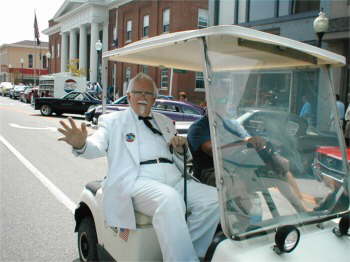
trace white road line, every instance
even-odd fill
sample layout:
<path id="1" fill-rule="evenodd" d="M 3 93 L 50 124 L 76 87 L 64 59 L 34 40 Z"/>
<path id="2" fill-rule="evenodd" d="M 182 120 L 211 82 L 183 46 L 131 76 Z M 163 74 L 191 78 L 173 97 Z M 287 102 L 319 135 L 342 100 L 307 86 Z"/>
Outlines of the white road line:
<path id="1" fill-rule="evenodd" d="M 47 178 L 32 164 L 7 141 L 4 137 L 0 135 L 0 141 L 19 159 L 30 171 L 52 194 L 56 197 L 56 199 L 67 207 L 73 215 L 76 207 L 76 204 L 72 201 L 56 186 Z"/>
<path id="2" fill-rule="evenodd" d="M 35 130 L 49 130 L 53 132 L 57 132 L 57 128 L 55 127 L 31 127 L 23 126 L 13 123 L 9 123 L 9 126 L 16 128 L 22 129 Z"/>

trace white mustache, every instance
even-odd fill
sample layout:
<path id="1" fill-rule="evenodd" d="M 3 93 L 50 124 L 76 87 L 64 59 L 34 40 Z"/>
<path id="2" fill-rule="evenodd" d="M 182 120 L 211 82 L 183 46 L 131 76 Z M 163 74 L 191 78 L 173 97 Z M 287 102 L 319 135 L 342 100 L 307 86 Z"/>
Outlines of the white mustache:
<path id="1" fill-rule="evenodd" d="M 148 102 L 144 100 L 142 101 L 138 101 L 138 104 L 147 105 L 148 105 Z"/>

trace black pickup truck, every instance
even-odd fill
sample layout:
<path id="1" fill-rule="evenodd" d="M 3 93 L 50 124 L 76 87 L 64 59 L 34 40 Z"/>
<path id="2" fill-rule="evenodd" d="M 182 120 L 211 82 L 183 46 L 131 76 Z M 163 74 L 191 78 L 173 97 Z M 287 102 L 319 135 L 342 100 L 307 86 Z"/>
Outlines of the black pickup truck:
<path id="1" fill-rule="evenodd" d="M 86 92 L 73 91 L 61 98 L 45 97 L 37 98 L 35 99 L 34 110 L 40 110 L 41 114 L 45 116 L 49 116 L 53 113 L 60 115 L 64 113 L 79 114 L 83 115 L 88 110 L 90 106 L 100 105 L 102 101 L 94 97 Z"/>

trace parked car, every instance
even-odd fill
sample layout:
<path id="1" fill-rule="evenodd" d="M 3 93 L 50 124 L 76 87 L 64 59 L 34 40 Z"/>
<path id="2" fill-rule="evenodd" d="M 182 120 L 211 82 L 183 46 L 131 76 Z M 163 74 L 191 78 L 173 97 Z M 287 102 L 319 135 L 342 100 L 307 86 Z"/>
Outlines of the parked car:
<path id="1" fill-rule="evenodd" d="M 157 99 L 154 105 L 152 110 L 163 114 L 167 116 L 171 119 L 175 121 L 194 121 L 200 118 L 204 115 L 204 110 L 200 107 L 196 105 L 190 103 L 177 101 L 173 100 Z M 85 114 L 85 118 L 87 121 L 91 121 L 96 124 L 97 124 L 99 116 L 102 114 L 102 106 L 95 107 L 97 108 L 92 108 Z M 106 113 L 110 113 L 114 111 L 118 111 L 125 110 L 129 106 L 126 99 L 120 101 L 119 100 L 120 104 L 111 104 L 106 106 Z"/>
<path id="2" fill-rule="evenodd" d="M 31 91 L 33 87 L 29 86 L 26 88 L 24 89 L 26 90 L 21 91 L 19 96 L 19 100 L 22 102 L 26 103 L 30 103 L 31 99 L 30 97 Z"/>
<path id="3" fill-rule="evenodd" d="M 19 99 L 21 91 L 22 92 L 24 92 L 25 89 L 29 87 L 28 86 L 22 85 L 15 85 L 13 89 L 10 90 L 10 98 L 15 99 Z"/>
<path id="4" fill-rule="evenodd" d="M 60 115 L 64 113 L 79 114 L 83 115 L 87 111 L 90 106 L 95 105 L 101 104 L 101 101 L 92 97 L 88 93 L 77 91 L 73 91 L 61 98 L 45 97 L 39 97 L 35 99 L 34 108 L 36 110 L 40 110 L 41 114 L 45 116 L 49 116 L 53 113 Z"/>
<path id="5" fill-rule="evenodd" d="M 10 91 L 13 87 L 12 83 L 8 82 L 2 82 L 0 85 L 0 92 L 2 96 L 9 96 L 9 93 Z"/>
<path id="6" fill-rule="evenodd" d="M 96 105 L 94 108 L 94 106 L 90 108 L 89 108 L 88 112 L 85 113 L 85 118 L 87 121 L 91 121 L 96 124 L 97 124 L 97 120 L 99 116 L 95 115 Z M 123 106 L 128 106 L 128 102 L 127 97 L 126 95 L 117 99 L 112 103 L 106 106 L 114 105 Z M 171 100 L 174 98 L 172 96 L 158 95 L 158 99 L 162 99 Z M 102 112 L 102 107 L 98 109 Z"/>
<path id="7" fill-rule="evenodd" d="M 344 170 L 341 151 L 340 152 L 339 147 L 331 146 L 323 146 L 318 148 L 317 149 L 315 155 L 313 168 L 314 168 L 315 175 L 319 176 L 328 177 L 333 179 L 337 181 L 343 181 L 345 175 Z M 349 164 L 350 162 L 350 148 L 347 148 L 347 158 Z"/>

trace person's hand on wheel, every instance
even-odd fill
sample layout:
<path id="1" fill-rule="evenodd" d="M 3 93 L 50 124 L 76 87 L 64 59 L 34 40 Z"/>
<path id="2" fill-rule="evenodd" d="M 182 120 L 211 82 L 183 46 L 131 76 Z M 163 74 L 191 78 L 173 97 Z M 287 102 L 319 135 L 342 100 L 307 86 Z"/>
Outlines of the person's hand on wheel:
<path id="1" fill-rule="evenodd" d="M 255 137 L 248 137 L 245 139 L 244 139 L 246 143 L 250 144 L 253 147 L 258 151 L 262 150 L 262 148 L 263 150 L 265 146 L 266 148 L 266 140 L 265 140 L 262 138 L 258 136 L 253 136 Z"/>
<path id="2" fill-rule="evenodd" d="M 70 117 L 68 117 L 68 120 L 70 124 L 70 126 L 63 121 L 61 119 L 60 123 L 63 128 L 58 128 L 58 130 L 63 136 L 59 138 L 58 137 L 58 141 L 64 141 L 76 149 L 80 149 L 84 147 L 86 141 L 87 135 L 87 131 L 85 123 L 82 123 L 80 128 L 76 125 L 75 121 Z"/>

